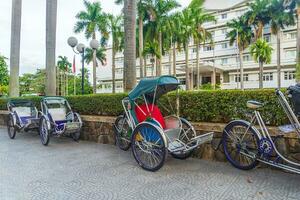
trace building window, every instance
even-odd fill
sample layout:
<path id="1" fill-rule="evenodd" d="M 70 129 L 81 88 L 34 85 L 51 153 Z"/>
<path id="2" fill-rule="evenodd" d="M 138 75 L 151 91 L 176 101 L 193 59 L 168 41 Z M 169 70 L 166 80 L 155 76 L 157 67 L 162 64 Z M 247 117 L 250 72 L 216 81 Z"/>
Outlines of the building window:
<path id="1" fill-rule="evenodd" d="M 226 28 L 221 30 L 222 34 L 227 34 L 227 29 Z"/>
<path id="2" fill-rule="evenodd" d="M 285 55 L 286 58 L 296 58 L 296 50 L 286 50 Z"/>
<path id="3" fill-rule="evenodd" d="M 222 43 L 221 45 L 222 49 L 227 49 L 228 47 L 228 43 Z"/>
<path id="4" fill-rule="evenodd" d="M 241 80 L 240 76 L 241 78 L 240 74 L 236 74 L 238 75 L 235 75 L 235 82 L 241 82 Z M 244 81 L 249 81 L 249 75 L 248 74 L 244 74 L 244 79 L 243 77 Z"/>
<path id="5" fill-rule="evenodd" d="M 284 72 L 284 80 L 294 80 L 295 78 L 295 71 L 288 71 Z"/>
<path id="6" fill-rule="evenodd" d="M 221 19 L 227 19 L 227 13 L 225 13 L 221 15 Z"/>
<path id="7" fill-rule="evenodd" d="M 291 32 L 293 33 L 287 33 L 285 34 L 285 38 L 288 40 L 292 40 L 297 38 L 297 33 L 295 32 Z"/>
<path id="8" fill-rule="evenodd" d="M 251 61 L 251 56 L 249 55 L 244 55 L 243 57 L 243 61 L 248 62 L 246 61 Z"/>
<path id="9" fill-rule="evenodd" d="M 271 42 L 271 36 L 269 35 L 265 35 L 264 38 L 265 41 L 269 43 Z"/>
<path id="10" fill-rule="evenodd" d="M 263 81 L 273 81 L 273 73 L 264 73 L 263 76 Z"/>
<path id="11" fill-rule="evenodd" d="M 213 47 L 211 46 L 204 46 L 204 51 L 212 51 L 213 49 Z"/>
<path id="12" fill-rule="evenodd" d="M 228 58 L 222 58 L 221 60 L 221 64 L 224 65 L 228 64 Z"/>

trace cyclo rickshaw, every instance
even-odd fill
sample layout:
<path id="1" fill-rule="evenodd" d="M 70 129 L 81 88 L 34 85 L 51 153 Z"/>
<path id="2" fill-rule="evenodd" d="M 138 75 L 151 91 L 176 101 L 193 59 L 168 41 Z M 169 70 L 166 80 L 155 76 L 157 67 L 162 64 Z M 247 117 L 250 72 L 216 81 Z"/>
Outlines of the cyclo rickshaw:
<path id="1" fill-rule="evenodd" d="M 17 132 L 19 132 L 23 131 L 27 132 L 31 130 L 38 130 L 39 124 L 38 112 L 37 109 L 32 101 L 28 100 L 10 100 L 7 104 L 8 112 L 9 110 L 8 118 L 7 122 L 8 134 L 11 139 L 15 138 Z"/>
<path id="2" fill-rule="evenodd" d="M 80 136 L 80 131 L 82 126 L 82 122 L 81 118 L 79 114 L 75 112 L 73 112 L 68 102 L 65 98 L 61 97 L 44 97 L 41 101 L 41 111 L 42 109 L 40 121 L 39 130 L 41 141 L 44 146 L 48 145 L 50 139 L 50 135 L 56 136 L 60 136 L 64 135 L 67 136 L 71 136 L 75 141 L 79 140 Z"/>
<path id="3" fill-rule="evenodd" d="M 213 133 L 208 133 L 203 135 L 197 136 L 194 127 L 185 119 L 174 115 L 163 117 L 157 104 L 160 97 L 168 92 L 177 90 L 179 86 L 179 82 L 176 77 L 168 76 L 163 76 L 155 78 L 148 78 L 142 79 L 134 89 L 129 93 L 128 97 L 122 100 L 122 104 L 124 109 L 124 114 L 120 116 L 116 119 L 114 127 L 116 135 L 116 143 L 119 148 L 123 150 L 127 150 L 131 147 L 135 159 L 142 168 L 149 171 L 155 171 L 161 168 L 163 165 L 168 152 L 175 158 L 181 159 L 185 159 L 191 156 L 193 151 L 201 144 L 211 141 L 213 137 Z"/>

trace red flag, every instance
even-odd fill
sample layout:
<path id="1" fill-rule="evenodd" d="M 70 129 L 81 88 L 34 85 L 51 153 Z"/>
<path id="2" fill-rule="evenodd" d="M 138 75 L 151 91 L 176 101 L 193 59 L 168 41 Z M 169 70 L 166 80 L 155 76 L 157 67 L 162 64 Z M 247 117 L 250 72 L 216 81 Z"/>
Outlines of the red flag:
<path id="1" fill-rule="evenodd" d="M 75 54 L 73 58 L 72 72 L 75 74 L 76 72 L 75 59 Z"/>

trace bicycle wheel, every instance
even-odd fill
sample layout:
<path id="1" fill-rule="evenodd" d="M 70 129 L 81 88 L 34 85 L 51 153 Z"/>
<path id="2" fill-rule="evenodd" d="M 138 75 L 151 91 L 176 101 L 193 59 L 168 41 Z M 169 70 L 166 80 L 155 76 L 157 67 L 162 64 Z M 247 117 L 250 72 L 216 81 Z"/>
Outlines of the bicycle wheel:
<path id="1" fill-rule="evenodd" d="M 39 133 L 41 141 L 44 146 L 47 146 L 49 142 L 50 139 L 49 132 L 47 124 L 47 121 L 45 117 L 41 117 L 39 127 Z"/>
<path id="2" fill-rule="evenodd" d="M 73 140 L 77 142 L 80 138 L 81 135 L 80 130 L 79 128 L 79 130 L 73 133 L 71 133 L 71 136 Z M 81 119 L 78 113 L 74 113 L 74 121 L 72 122 L 75 122 L 80 123 L 81 121 Z"/>
<path id="3" fill-rule="evenodd" d="M 7 124 L 8 135 L 10 139 L 14 139 L 16 135 L 16 129 L 14 125 L 14 121 L 13 116 L 12 114 L 9 114 Z"/>
<path id="4" fill-rule="evenodd" d="M 258 148 L 258 144 L 259 140 L 255 130 L 247 123 L 242 121 L 233 121 L 226 126 L 223 132 L 223 136 L 222 141 L 223 147 L 227 160 L 235 167 L 239 169 L 245 170 L 249 170 L 257 166 L 258 162 L 256 159 L 259 153 Z"/>
<path id="5" fill-rule="evenodd" d="M 138 125 L 134 131 L 132 137 L 131 141 L 132 145 L 132 151 L 135 159 L 142 168 L 148 171 L 152 171 L 153 172 L 158 170 L 163 166 L 167 153 L 167 149 L 166 149 L 164 140 L 158 128 L 150 123 L 143 123 L 139 125 Z"/>
<path id="6" fill-rule="evenodd" d="M 131 129 L 128 123 L 127 119 L 125 115 L 118 116 L 115 122 L 115 129 L 116 145 L 122 150 L 127 151 L 130 147 L 131 143 L 130 139 L 131 133 Z"/>
<path id="7" fill-rule="evenodd" d="M 196 137 L 196 133 L 194 129 L 191 124 L 184 119 L 181 119 L 182 125 L 182 130 L 180 134 L 179 138 L 182 142 L 186 143 L 190 142 L 192 138 Z M 179 152 L 173 153 L 171 153 L 171 156 L 177 159 L 184 160 L 192 156 L 194 149 L 184 153 Z"/>

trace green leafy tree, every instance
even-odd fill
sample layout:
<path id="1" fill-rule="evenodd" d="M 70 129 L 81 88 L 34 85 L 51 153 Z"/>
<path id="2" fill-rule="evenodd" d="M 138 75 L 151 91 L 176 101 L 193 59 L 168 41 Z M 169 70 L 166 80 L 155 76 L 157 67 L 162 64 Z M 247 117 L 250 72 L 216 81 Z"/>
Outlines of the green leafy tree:
<path id="1" fill-rule="evenodd" d="M 151 72 L 152 70 L 151 76 L 154 76 L 154 68 L 155 58 L 160 58 L 161 55 L 159 51 L 159 45 L 157 41 L 150 41 L 146 43 L 143 51 L 143 55 L 144 57 L 148 55 L 152 56 L 151 57 L 152 68 Z"/>
<path id="2" fill-rule="evenodd" d="M 259 88 L 262 89 L 263 87 L 263 66 L 264 64 L 268 64 L 271 62 L 271 58 L 273 49 L 266 41 L 262 39 L 258 39 L 255 43 L 250 46 L 250 52 L 253 57 L 255 61 L 259 63 Z"/>
<path id="3" fill-rule="evenodd" d="M 96 33 L 99 32 L 101 33 L 103 37 L 101 38 L 108 38 L 107 27 L 107 16 L 102 10 L 102 8 L 100 2 L 91 2 L 84 0 L 84 2 L 85 10 L 81 11 L 76 15 L 77 21 L 74 28 L 75 33 L 85 32 L 85 37 L 89 39 L 89 38 L 96 39 Z M 96 93 L 96 86 L 97 88 L 96 79 L 96 52 L 94 52 L 93 57 L 93 92 Z M 105 42 L 105 39 L 100 41 Z"/>
<path id="4" fill-rule="evenodd" d="M 248 23 L 247 24 L 247 20 L 245 16 L 242 16 L 237 19 L 234 19 L 227 23 L 227 27 L 228 27 L 232 30 L 228 32 L 226 37 L 230 39 L 230 45 L 232 45 L 235 43 L 238 45 L 239 53 L 240 70 L 241 84 L 241 89 L 244 89 L 244 78 L 243 57 L 243 53 L 246 48 L 251 44 L 251 40 L 253 36 L 252 30 Z"/>
<path id="5" fill-rule="evenodd" d="M 27 73 L 23 74 L 20 78 L 20 90 L 21 94 L 29 94 L 36 93 L 36 91 L 34 91 L 33 85 L 35 78 L 36 80 L 36 75 L 34 75 L 36 74 Z"/>
<path id="6" fill-rule="evenodd" d="M 8 67 L 6 61 L 4 61 L 8 58 L 4 58 L 6 57 L 0 55 L 0 86 L 7 86 L 9 83 L 9 76 Z"/>

